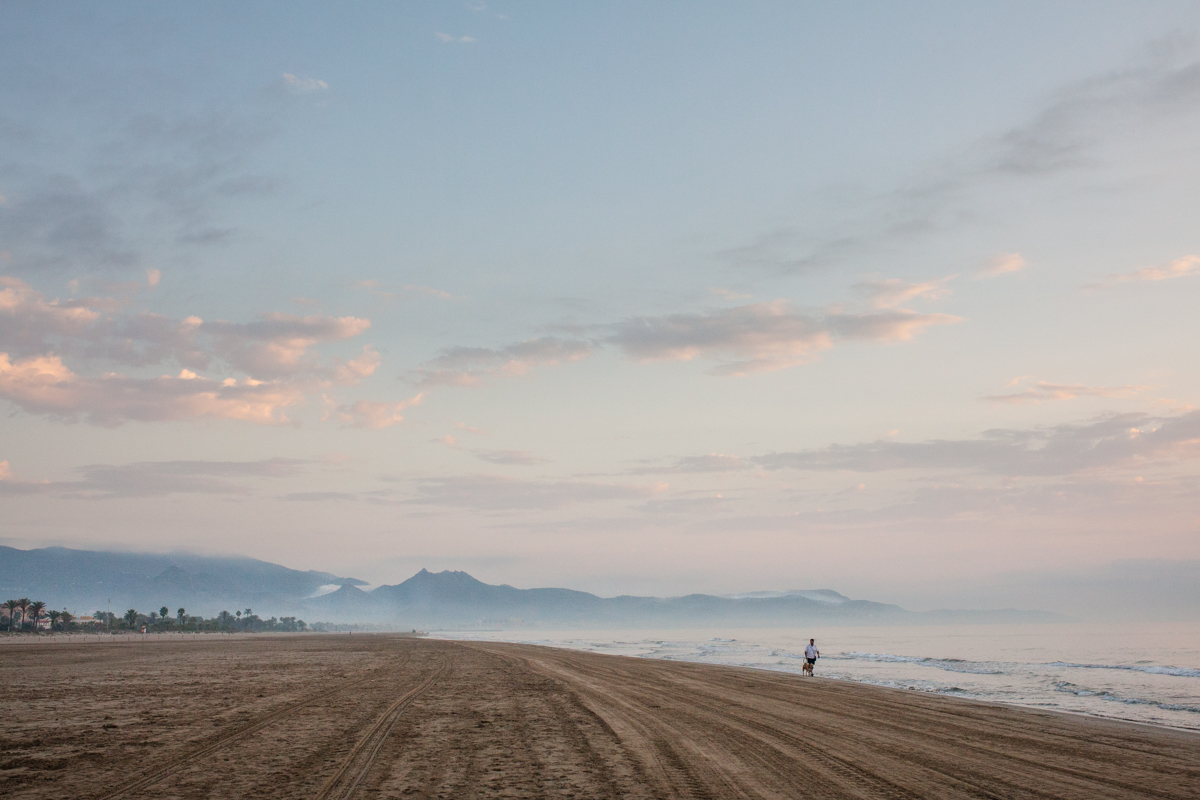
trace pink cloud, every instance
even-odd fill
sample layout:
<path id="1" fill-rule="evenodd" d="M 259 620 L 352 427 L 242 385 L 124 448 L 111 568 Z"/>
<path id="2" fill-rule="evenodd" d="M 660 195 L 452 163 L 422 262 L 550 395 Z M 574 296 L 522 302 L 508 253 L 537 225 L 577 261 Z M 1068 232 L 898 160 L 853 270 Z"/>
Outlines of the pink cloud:
<path id="1" fill-rule="evenodd" d="M 944 314 L 923 314 L 902 309 L 863 313 L 834 313 L 822 316 L 799 313 L 785 299 L 707 312 L 635 318 L 619 325 L 611 340 L 629 356 L 643 362 L 691 360 L 700 357 L 715 358 L 727 361 L 712 370 L 715 374 L 737 376 L 776 371 L 812 361 L 819 352 L 833 347 L 836 339 L 861 339 L 888 342 L 909 340 L 920 330 L 928 326 L 958 322 L 960 318 Z"/>
<path id="2" fill-rule="evenodd" d="M 349 360 L 335 359 L 334 378 L 339 385 L 355 385 L 372 375 L 382 362 L 381 355 L 370 345 L 365 345 L 361 357 Z"/>
<path id="3" fill-rule="evenodd" d="M 289 422 L 282 410 L 304 401 L 305 394 L 299 386 L 278 382 L 264 382 L 247 379 L 241 382 L 231 379 L 222 382 L 196 377 L 194 373 L 183 369 L 178 377 L 164 376 L 144 380 L 110 373 L 98 379 L 76 375 L 54 354 L 11 361 L 7 353 L 0 353 L 0 395 L 27 411 L 70 420 L 84 418 L 96 424 L 114 426 L 130 421 L 163 421 L 194 418 L 234 419 L 264 424 L 277 424 Z"/>
<path id="4" fill-rule="evenodd" d="M 1002 253 L 990 259 L 987 264 L 976 272 L 976 279 L 993 278 L 1001 275 L 1014 273 L 1023 270 L 1027 265 L 1027 260 L 1019 253 Z"/>
<path id="5" fill-rule="evenodd" d="M 124 300 L 110 297 L 50 300 L 20 279 L 0 276 L 0 395 L 27 411 L 62 419 L 82 419 L 104 425 L 118 425 L 131 420 L 170 420 L 190 418 L 229 418 L 268 424 L 288 421 L 284 409 L 302 402 L 306 394 L 332 382 L 352 386 L 373 375 L 382 361 L 378 353 L 368 344 L 356 358 L 324 360 L 314 351 L 317 346 L 358 337 L 370 328 L 370 321 L 359 317 L 266 313 L 254 322 L 205 321 L 193 315 L 179 321 L 151 312 L 123 314 Z M 145 368 L 173 360 L 182 369 L 175 377 L 148 378 L 108 372 L 114 364 Z M 200 375 L 213 369 L 246 375 L 219 380 Z"/>
<path id="6" fill-rule="evenodd" d="M 582 360 L 591 355 L 594 347 L 586 342 L 549 337 L 542 337 L 511 344 L 499 349 L 458 347 L 446 351 L 440 356 L 425 364 L 417 371 L 420 376 L 419 383 L 426 386 L 441 385 L 472 386 L 482 384 L 488 377 L 512 377 L 526 374 L 536 367 Z"/>
<path id="7" fill-rule="evenodd" d="M 1169 262 L 1164 265 L 1144 268 L 1128 274 L 1116 276 L 1115 280 L 1119 282 L 1130 281 L 1157 281 L 1196 275 L 1200 275 L 1200 255 L 1188 255 Z"/>
<path id="8" fill-rule="evenodd" d="M 1092 397 L 1115 398 L 1126 397 L 1149 388 L 1145 386 L 1131 386 L 1093 387 L 1080 384 L 1067 385 L 1038 381 L 1035 385 L 1015 393 L 988 396 L 984 398 L 993 402 L 1013 404 L 1032 403 L 1075 399 L 1079 397 Z M 1023 379 L 1014 379 L 1008 386 L 1016 385 Z"/>
<path id="9" fill-rule="evenodd" d="M 370 320 L 353 317 L 337 318 L 325 315 L 302 316 L 280 313 L 264 313 L 259 321 L 248 323 L 234 323 L 223 321 L 204 323 L 201 330 L 214 336 L 214 350 L 236 368 L 260 378 L 279 378 L 320 371 L 319 362 L 307 352 L 316 344 L 353 338 L 365 332 L 371 325 Z"/>
<path id="10" fill-rule="evenodd" d="M 383 429 L 403 422 L 404 418 L 401 412 L 410 407 L 420 404 L 424 395 L 419 394 L 407 400 L 396 402 L 380 402 L 361 400 L 349 405 L 334 405 L 331 411 L 336 418 L 347 423 L 349 427 L 375 429 Z"/>
<path id="11" fill-rule="evenodd" d="M 860 293 L 865 295 L 869 306 L 879 309 L 895 309 L 917 298 L 931 300 L 938 299 L 951 293 L 945 284 L 957 277 L 952 275 L 944 278 L 918 283 L 910 283 L 897 279 L 866 281 L 853 287 Z"/>

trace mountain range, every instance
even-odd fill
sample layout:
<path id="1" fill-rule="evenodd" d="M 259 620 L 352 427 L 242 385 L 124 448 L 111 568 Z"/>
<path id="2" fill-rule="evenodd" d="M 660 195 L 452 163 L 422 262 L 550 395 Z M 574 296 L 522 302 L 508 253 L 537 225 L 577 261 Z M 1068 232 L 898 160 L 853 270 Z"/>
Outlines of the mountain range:
<path id="1" fill-rule="evenodd" d="M 311 622 L 371 623 L 406 628 L 640 628 L 789 626 L 801 622 L 817 624 L 892 624 L 1040 622 L 1064 619 L 1046 612 L 1009 609 L 984 611 L 947 610 L 915 612 L 890 604 L 851 599 L 833 590 L 760 591 L 727 596 L 697 594 L 666 598 L 635 596 L 601 597 L 585 592 L 560 588 L 525 589 L 483 583 L 463 571 L 430 572 L 424 569 L 401 583 L 364 590 L 365 581 L 317 571 L 300 571 L 245 557 L 212 557 L 183 553 L 157 554 L 84 551 L 56 547 L 26 550 L 0 546 L 0 599 L 23 597 L 44 600 L 50 608 L 65 608 L 80 614 L 110 608 L 120 614 L 126 609 L 186 608 L 190 614 L 214 615 L 221 610 L 253 609 L 259 616 L 299 615 Z"/>

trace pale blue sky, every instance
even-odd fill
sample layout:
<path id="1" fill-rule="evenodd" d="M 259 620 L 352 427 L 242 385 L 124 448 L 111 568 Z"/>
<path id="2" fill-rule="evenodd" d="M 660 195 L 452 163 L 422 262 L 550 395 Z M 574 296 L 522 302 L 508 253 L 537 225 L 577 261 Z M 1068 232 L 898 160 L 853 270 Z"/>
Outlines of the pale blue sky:
<path id="1" fill-rule="evenodd" d="M 1200 11 L 1194 3 L 890 4 L 304 4 L 0 4 L 0 354 L 1 542 L 233 552 L 394 583 L 420 566 L 464 568 L 489 581 L 654 593 L 824 586 L 899 602 L 943 604 L 963 595 L 963 580 L 996 589 L 966 599 L 1013 604 L 1003 577 L 1023 571 L 1096 569 L 1121 558 L 1198 559 L 1197 452 L 1200 165 Z"/>

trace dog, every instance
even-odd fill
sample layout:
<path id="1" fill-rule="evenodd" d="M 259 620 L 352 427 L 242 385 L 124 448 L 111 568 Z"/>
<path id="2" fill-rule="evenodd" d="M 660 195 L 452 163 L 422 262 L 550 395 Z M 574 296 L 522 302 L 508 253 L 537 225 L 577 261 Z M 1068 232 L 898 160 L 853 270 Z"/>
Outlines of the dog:
<path id="1" fill-rule="evenodd" d="M 802 666 L 802 673 L 812 677 L 814 673 L 813 672 L 813 664 L 806 661 Z"/>

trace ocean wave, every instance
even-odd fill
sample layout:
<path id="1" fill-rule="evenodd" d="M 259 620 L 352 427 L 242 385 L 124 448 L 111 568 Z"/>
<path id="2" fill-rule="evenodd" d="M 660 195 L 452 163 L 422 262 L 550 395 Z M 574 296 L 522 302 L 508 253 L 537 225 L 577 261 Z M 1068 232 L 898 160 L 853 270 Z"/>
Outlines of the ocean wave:
<path id="1" fill-rule="evenodd" d="M 1145 698 L 1127 697 L 1103 690 L 1091 690 L 1066 681 L 1059 681 L 1054 686 L 1054 690 L 1080 697 L 1095 697 L 1107 701 L 1121 703 L 1127 705 L 1143 705 L 1156 707 L 1168 711 L 1180 711 L 1194 713 L 1200 713 L 1200 707 L 1162 701 Z"/>
<path id="2" fill-rule="evenodd" d="M 1043 666 L 1062 668 L 1119 670 L 1184 677 L 1200 678 L 1200 669 L 1169 666 L 1163 665 L 1129 665 L 1117 664 L 1113 665 L 1063 662 L 1049 662 Z"/>
<path id="3" fill-rule="evenodd" d="M 852 652 L 844 654 L 843 658 L 888 663 L 908 663 L 925 666 L 929 666 L 947 671 L 972 674 L 989 674 L 994 675 L 1005 674 L 996 662 L 975 662 L 961 659 L 905 656 L 886 654 Z"/>

